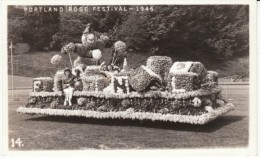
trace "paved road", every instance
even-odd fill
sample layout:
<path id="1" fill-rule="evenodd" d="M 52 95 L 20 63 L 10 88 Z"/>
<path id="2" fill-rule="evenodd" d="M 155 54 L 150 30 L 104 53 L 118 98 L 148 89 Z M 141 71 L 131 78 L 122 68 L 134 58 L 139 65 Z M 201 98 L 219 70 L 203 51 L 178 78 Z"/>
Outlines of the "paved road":
<path id="1" fill-rule="evenodd" d="M 33 116 L 16 113 L 16 109 L 25 102 L 28 97 L 29 90 L 14 90 L 15 98 L 13 102 L 10 97 L 11 91 L 9 91 L 10 104 L 9 105 L 9 139 L 14 138 L 14 139 L 21 138 L 24 145 L 22 148 L 10 148 L 13 150 L 23 150 L 76 149 L 128 149 L 132 148 L 143 149 L 151 149 L 165 148 L 169 149 L 180 148 L 203 148 L 226 147 L 235 147 L 248 145 L 248 123 L 249 119 L 248 108 L 248 86 L 234 86 L 230 87 L 226 86 L 223 89 L 223 93 L 236 105 L 236 109 L 210 123 L 203 126 L 184 124 L 171 123 L 153 122 L 146 122 L 119 120 L 98 120 L 74 117 L 70 118 L 50 116 L 35 115 Z"/>

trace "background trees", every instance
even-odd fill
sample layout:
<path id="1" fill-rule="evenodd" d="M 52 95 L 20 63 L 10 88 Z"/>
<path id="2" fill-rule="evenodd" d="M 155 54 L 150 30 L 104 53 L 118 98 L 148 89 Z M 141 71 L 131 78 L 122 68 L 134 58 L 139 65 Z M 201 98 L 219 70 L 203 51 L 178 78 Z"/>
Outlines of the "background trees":
<path id="1" fill-rule="evenodd" d="M 135 11 L 125 12 L 114 11 L 108 12 L 91 12 L 87 13 L 75 12 L 65 12 L 35 13 L 25 14 L 22 8 L 9 7 L 8 12 L 8 38 L 16 42 L 24 42 L 30 44 L 32 51 L 38 50 L 42 50 L 46 48 L 59 51 L 62 46 L 70 42 L 81 42 L 80 38 L 87 23 L 92 23 L 97 32 L 108 34 L 111 39 L 108 48 L 117 40 L 121 40 L 126 42 L 130 52 L 136 54 L 167 55 L 172 57 L 177 60 L 195 60 L 203 62 L 206 66 L 212 69 L 216 69 L 220 66 L 225 66 L 226 61 L 242 58 L 248 59 L 249 51 L 249 9 L 247 5 L 180 5 L 168 6 L 154 6 L 154 11 L 134 12 Z"/>

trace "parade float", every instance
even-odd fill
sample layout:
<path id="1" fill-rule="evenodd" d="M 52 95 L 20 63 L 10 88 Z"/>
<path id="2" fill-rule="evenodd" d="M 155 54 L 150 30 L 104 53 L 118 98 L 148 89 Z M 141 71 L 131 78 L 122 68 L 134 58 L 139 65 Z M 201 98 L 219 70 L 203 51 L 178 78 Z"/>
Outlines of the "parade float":
<path id="1" fill-rule="evenodd" d="M 127 63 L 126 52 L 126 44 L 121 41 L 114 42 L 112 60 L 109 64 L 100 64 L 103 50 L 109 38 L 104 35 L 98 35 L 92 32 L 89 24 L 82 35 L 82 43 L 75 44 L 71 42 L 62 48 L 61 53 L 67 54 L 76 53 L 78 57 L 72 66 L 72 72 L 76 70 L 80 70 L 80 81 L 75 82 L 73 86 L 75 90 L 73 94 L 71 107 L 63 104 L 65 98 L 62 83 L 65 68 L 57 71 L 54 77 L 44 77 L 34 78 L 32 85 L 32 91 L 26 104 L 18 108 L 16 112 L 28 114 L 38 114 L 60 116 L 74 116 L 101 119 L 118 119 L 141 120 L 164 121 L 197 124 L 205 124 L 234 109 L 234 105 L 226 101 L 221 94 L 221 89 L 218 85 L 218 73 L 214 71 L 208 71 L 202 63 L 189 61 L 187 62 L 173 62 L 171 58 L 166 56 L 150 56 L 142 66 L 134 69 L 130 68 Z M 62 61 L 62 56 L 56 55 L 51 58 L 51 63 L 56 65 Z"/>

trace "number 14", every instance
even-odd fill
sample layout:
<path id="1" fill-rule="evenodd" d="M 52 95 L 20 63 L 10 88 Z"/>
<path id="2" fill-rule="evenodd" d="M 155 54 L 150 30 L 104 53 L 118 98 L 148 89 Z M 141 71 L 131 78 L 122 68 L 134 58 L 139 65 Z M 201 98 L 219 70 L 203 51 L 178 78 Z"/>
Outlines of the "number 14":
<path id="1" fill-rule="evenodd" d="M 12 148 L 16 147 L 17 144 L 19 148 L 23 146 L 24 146 L 24 145 L 21 140 L 20 138 L 16 139 L 16 141 L 13 137 L 11 140 L 11 147 L 14 147 Z"/>

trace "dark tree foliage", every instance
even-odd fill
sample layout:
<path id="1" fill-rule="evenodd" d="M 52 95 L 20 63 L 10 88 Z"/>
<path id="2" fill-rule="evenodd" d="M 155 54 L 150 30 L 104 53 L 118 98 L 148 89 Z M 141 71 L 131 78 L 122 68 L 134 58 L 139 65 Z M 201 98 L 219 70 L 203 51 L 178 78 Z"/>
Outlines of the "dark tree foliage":
<path id="1" fill-rule="evenodd" d="M 248 6 L 232 6 L 224 5 L 222 6 L 158 6 L 154 12 L 139 12 L 130 14 L 127 19 L 123 24 L 113 30 L 112 34 L 116 39 L 120 39 L 126 41 L 129 47 L 141 52 L 153 52 L 157 54 L 166 54 L 183 55 L 183 51 L 185 56 L 194 55 L 200 57 L 203 55 L 221 59 L 226 59 L 242 55 L 248 55 Z"/>
<path id="2" fill-rule="evenodd" d="M 30 44 L 33 49 L 38 50 L 42 50 L 49 47 L 50 45 L 50 43 L 54 34 L 59 31 L 59 21 L 60 23 L 59 16 L 60 18 L 59 12 L 26 12 L 25 16 L 25 20 L 26 20 L 30 28 L 30 33 L 29 31 L 27 35 L 24 40 L 24 41 Z"/>
<path id="3" fill-rule="evenodd" d="M 24 18 L 24 13 L 23 9 L 20 9 L 13 6 L 9 6 L 8 9 L 8 44 L 10 44 L 11 39 L 14 44 L 21 42 L 24 42 L 23 38 L 26 33 L 29 32 L 28 25 L 27 21 Z"/>
<path id="4" fill-rule="evenodd" d="M 123 21 L 124 21 L 128 14 L 123 13 L 114 11 L 110 12 L 88 12 L 90 13 L 79 12 L 73 13 L 75 12 L 66 12 L 60 13 L 60 30 L 54 35 L 52 40 L 51 43 L 51 47 L 58 50 L 60 49 L 62 45 L 72 42 L 76 43 L 81 42 L 81 36 L 83 31 L 88 23 L 92 23 L 94 30 L 97 34 L 104 33 L 102 34 L 107 34 L 112 30 L 113 30 L 116 25 L 121 25 Z"/>
<path id="5" fill-rule="evenodd" d="M 143 11 L 136 12 L 132 11 L 126 12 L 113 11 L 107 12 L 62 12 L 36 13 L 34 12 L 26 14 L 23 10 L 15 7 L 8 7 L 8 38 L 14 42 L 24 42 L 29 43 L 32 48 L 36 50 L 41 50 L 48 47 L 54 50 L 59 50 L 65 44 L 72 42 L 76 43 L 81 42 L 81 35 L 87 23 L 93 23 L 96 32 L 107 34 L 111 39 L 109 47 L 117 40 L 125 41 L 129 49 L 135 53 L 148 53 L 158 55 L 167 55 L 179 60 L 195 60 L 200 61 L 210 68 L 213 64 L 216 68 L 226 60 L 247 57 L 249 54 L 249 5 L 170 5 L 172 6 L 165 5 L 163 6 L 154 6 L 154 11 Z"/>
<path id="6" fill-rule="evenodd" d="M 59 12 L 28 12 L 30 11 L 25 12 L 23 8 L 11 6 L 8 9 L 8 33 L 9 41 L 11 40 L 15 43 L 20 42 L 24 42 L 29 44 L 33 50 L 44 50 L 44 48 L 48 48 L 52 39 L 52 37 L 55 33 L 59 31 Z M 36 7 L 38 6 L 33 6 Z"/>

